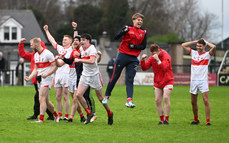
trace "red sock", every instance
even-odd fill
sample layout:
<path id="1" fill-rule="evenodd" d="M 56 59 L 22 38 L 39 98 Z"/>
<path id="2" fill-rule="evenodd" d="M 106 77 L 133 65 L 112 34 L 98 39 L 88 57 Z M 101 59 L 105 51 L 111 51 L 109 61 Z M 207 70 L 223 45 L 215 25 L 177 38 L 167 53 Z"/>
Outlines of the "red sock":
<path id="1" fill-rule="evenodd" d="M 109 99 L 110 96 L 104 96 L 107 97 Z"/>
<path id="2" fill-rule="evenodd" d="M 58 115 L 55 110 L 53 114 L 56 118 Z"/>
<path id="3" fill-rule="evenodd" d="M 88 115 L 92 114 L 91 113 L 90 109 L 89 108 L 88 106 L 85 110 Z"/>
<path id="4" fill-rule="evenodd" d="M 60 112 L 58 113 L 59 117 L 62 117 L 62 113 Z"/>
<path id="5" fill-rule="evenodd" d="M 74 117 L 74 115 L 70 115 L 70 118 L 68 119 L 73 119 Z"/>
<path id="6" fill-rule="evenodd" d="M 69 114 L 65 114 L 65 118 L 68 118 Z"/>
<path id="7" fill-rule="evenodd" d="M 132 98 L 127 98 L 127 102 L 132 101 Z"/>
<path id="8" fill-rule="evenodd" d="M 84 116 L 83 112 L 82 110 L 80 114 L 79 114 L 81 118 Z"/>
<path id="9" fill-rule="evenodd" d="M 112 113 L 110 109 L 108 110 L 107 111 L 108 117 L 112 116 Z"/>
<path id="10" fill-rule="evenodd" d="M 194 121 L 198 121 L 198 116 L 194 116 Z"/>
<path id="11" fill-rule="evenodd" d="M 43 123 L 44 119 L 44 115 L 40 115 L 39 121 L 40 119 Z"/>
<path id="12" fill-rule="evenodd" d="M 164 115 L 160 116 L 161 123 L 162 122 L 164 121 Z"/>
<path id="13" fill-rule="evenodd" d="M 210 123 L 210 118 L 207 118 L 206 121 L 206 123 Z"/>
<path id="14" fill-rule="evenodd" d="M 169 121 L 169 116 L 165 116 L 165 120 Z"/>

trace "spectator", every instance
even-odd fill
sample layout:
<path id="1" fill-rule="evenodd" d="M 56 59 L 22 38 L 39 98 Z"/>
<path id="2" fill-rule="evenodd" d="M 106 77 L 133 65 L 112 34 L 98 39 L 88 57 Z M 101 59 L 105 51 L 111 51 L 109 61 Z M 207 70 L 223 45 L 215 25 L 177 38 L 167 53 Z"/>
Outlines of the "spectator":
<path id="1" fill-rule="evenodd" d="M 107 66 L 107 71 L 109 78 L 110 79 L 111 79 L 113 72 L 114 67 L 115 57 L 114 57 L 110 59 Z"/>
<path id="2" fill-rule="evenodd" d="M 24 71 L 24 59 L 22 58 L 20 58 L 18 63 L 16 67 L 16 73 L 17 81 L 17 85 L 24 85 L 24 80 L 22 79 L 24 79 L 23 75 Z"/>
<path id="3" fill-rule="evenodd" d="M 5 67 L 5 57 L 4 59 L 3 54 L 4 53 L 0 52 L 0 81 L 2 84 L 3 80 L 3 74 Z"/>

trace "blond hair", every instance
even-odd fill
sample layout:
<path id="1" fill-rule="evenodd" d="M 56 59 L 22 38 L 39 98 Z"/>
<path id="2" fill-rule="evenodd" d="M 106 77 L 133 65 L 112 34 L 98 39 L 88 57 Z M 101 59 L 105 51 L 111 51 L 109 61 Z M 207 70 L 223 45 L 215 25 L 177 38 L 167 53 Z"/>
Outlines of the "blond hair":
<path id="1" fill-rule="evenodd" d="M 36 46 L 40 46 L 41 44 L 40 38 L 34 37 L 36 38 L 31 39 L 30 42 L 34 44 Z"/>
<path id="2" fill-rule="evenodd" d="M 132 17 L 132 20 L 134 20 L 140 17 L 140 18 L 144 19 L 144 15 L 143 15 L 139 13 L 135 13 Z"/>
<path id="3" fill-rule="evenodd" d="M 72 41 L 73 40 L 72 36 L 68 35 L 64 35 L 64 37 L 66 37 L 70 39 Z"/>

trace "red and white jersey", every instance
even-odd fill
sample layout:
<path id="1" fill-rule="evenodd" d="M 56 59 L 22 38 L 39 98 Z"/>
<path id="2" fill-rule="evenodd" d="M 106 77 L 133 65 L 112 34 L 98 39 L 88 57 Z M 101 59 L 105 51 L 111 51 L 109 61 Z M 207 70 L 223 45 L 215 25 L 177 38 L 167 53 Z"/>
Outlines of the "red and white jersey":
<path id="1" fill-rule="evenodd" d="M 70 71 L 69 72 L 69 78 L 71 79 L 75 79 L 76 78 L 76 74 L 75 65 L 73 62 L 70 66 L 69 64 Z M 68 58 L 69 59 L 73 50 L 73 48 L 71 47 L 69 48 L 67 49 L 69 49 L 66 54 L 65 57 L 66 58 Z"/>
<path id="2" fill-rule="evenodd" d="M 71 53 L 72 51 L 72 47 L 66 48 L 63 47 L 63 46 L 56 44 L 55 50 L 56 49 L 58 51 L 58 55 L 65 55 L 66 59 L 67 58 L 69 57 L 66 57 L 67 53 Z M 56 75 L 61 74 L 69 74 L 70 69 L 69 66 L 70 65 L 65 64 L 64 65 L 58 68 L 56 72 Z"/>
<path id="3" fill-rule="evenodd" d="M 84 59 L 90 59 L 91 56 L 94 56 L 95 58 L 95 63 L 93 64 L 89 64 L 83 63 L 83 68 L 82 75 L 89 76 L 93 76 L 97 74 L 98 72 L 99 74 L 99 69 L 97 63 L 97 51 L 95 47 L 93 47 L 95 46 L 90 44 L 85 50 L 82 46 L 79 49 L 81 54 L 81 58 Z"/>
<path id="4" fill-rule="evenodd" d="M 41 53 L 36 52 L 34 56 L 34 60 L 37 67 L 38 76 L 39 75 L 43 74 L 41 73 L 46 73 L 50 70 L 52 66 L 51 67 L 51 63 L 55 62 L 54 56 L 49 50 L 45 49 L 43 49 Z"/>
<path id="5" fill-rule="evenodd" d="M 206 52 L 206 51 L 201 54 L 197 53 L 199 52 L 191 49 L 190 50 L 189 54 L 190 54 L 192 58 L 191 63 L 191 80 L 208 80 L 208 66 L 211 60 L 211 56 L 209 52 Z"/>

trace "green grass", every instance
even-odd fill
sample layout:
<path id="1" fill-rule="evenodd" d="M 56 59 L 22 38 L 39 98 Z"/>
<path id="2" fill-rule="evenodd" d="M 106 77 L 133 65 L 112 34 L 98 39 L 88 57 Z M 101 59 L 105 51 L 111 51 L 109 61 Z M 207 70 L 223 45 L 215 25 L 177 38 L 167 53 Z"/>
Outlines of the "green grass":
<path id="1" fill-rule="evenodd" d="M 33 114 L 33 105 L 34 87 L 0 87 L 0 143 L 16 142 L 20 143 L 61 142 L 69 143 L 74 142 L 127 142 L 135 143 L 142 142 L 144 143 L 149 142 L 202 142 L 229 142 L 229 87 L 210 87 L 210 91 L 209 95 L 211 108 L 211 120 L 212 126 L 208 127 L 205 124 L 205 116 L 202 96 L 198 97 L 200 126 L 191 126 L 190 123 L 193 119 L 192 109 L 190 101 L 189 86 L 175 86 L 171 96 L 171 101 L 170 126 L 158 126 L 159 118 L 157 113 L 155 104 L 154 91 L 151 86 L 135 86 L 134 93 L 134 102 L 137 108 L 131 109 L 124 107 L 126 100 L 125 86 L 116 86 L 113 91 L 109 103 L 111 109 L 114 113 L 114 124 L 111 126 L 107 125 L 107 114 L 100 103 L 98 101 L 92 90 L 92 92 L 96 102 L 96 108 L 97 120 L 93 123 L 86 125 L 80 123 L 78 114 L 77 113 L 72 124 L 66 123 L 65 122 L 55 123 L 52 121 L 47 121 L 43 124 L 34 123 L 25 119 Z M 54 90 L 53 87 L 50 92 L 50 99 L 56 106 Z M 47 118 L 47 113 L 44 117 Z"/>

